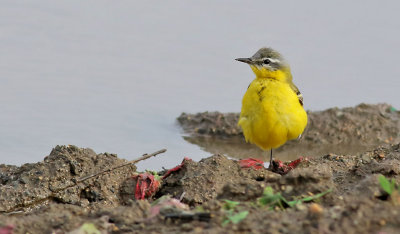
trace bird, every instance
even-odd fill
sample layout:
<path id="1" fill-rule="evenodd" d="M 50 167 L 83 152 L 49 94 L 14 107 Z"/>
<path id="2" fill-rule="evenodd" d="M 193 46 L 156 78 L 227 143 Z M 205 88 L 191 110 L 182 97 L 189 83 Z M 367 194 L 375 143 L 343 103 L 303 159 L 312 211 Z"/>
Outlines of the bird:
<path id="1" fill-rule="evenodd" d="M 303 107 L 303 97 L 297 86 L 293 83 L 291 71 L 289 64 L 280 53 L 271 48 L 263 47 L 256 52 L 252 57 L 246 58 L 238 58 L 235 60 L 248 64 L 254 73 L 256 77 L 250 84 L 242 99 L 242 106 L 238 124 L 242 129 L 246 141 L 254 144 L 266 152 L 270 149 L 270 168 L 272 165 L 272 149 L 276 149 L 284 144 L 289 140 L 299 138 L 303 132 L 307 124 L 307 114 Z"/>

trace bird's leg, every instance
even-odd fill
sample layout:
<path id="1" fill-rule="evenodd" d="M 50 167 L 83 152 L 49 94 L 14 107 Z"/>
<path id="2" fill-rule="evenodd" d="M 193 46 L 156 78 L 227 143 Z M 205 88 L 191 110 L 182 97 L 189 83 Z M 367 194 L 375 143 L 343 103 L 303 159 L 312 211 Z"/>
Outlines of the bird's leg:
<path id="1" fill-rule="evenodd" d="M 272 149 L 271 147 L 270 154 L 270 162 L 269 167 L 272 167 L 272 163 L 273 159 L 272 154 Z"/>

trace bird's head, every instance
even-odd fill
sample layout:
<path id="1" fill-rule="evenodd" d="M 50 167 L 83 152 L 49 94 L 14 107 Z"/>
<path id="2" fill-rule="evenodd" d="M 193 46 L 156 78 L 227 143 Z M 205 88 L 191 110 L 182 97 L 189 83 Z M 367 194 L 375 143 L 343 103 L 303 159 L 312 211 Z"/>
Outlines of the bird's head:
<path id="1" fill-rule="evenodd" d="M 238 58 L 235 60 L 249 64 L 251 68 L 258 78 L 270 78 L 285 81 L 289 81 L 292 79 L 289 65 L 280 53 L 276 51 L 271 48 L 265 48 L 265 47 L 258 50 L 252 57 L 248 58 Z"/>

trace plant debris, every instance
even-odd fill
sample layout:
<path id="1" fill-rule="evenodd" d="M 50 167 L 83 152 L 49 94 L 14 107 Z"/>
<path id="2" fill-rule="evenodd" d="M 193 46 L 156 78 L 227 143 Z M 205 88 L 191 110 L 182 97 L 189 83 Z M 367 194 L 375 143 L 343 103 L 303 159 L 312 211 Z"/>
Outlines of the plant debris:
<path id="1" fill-rule="evenodd" d="M 264 162 L 262 160 L 253 158 L 249 158 L 245 159 L 239 160 L 240 167 L 245 168 L 252 168 L 256 170 L 263 168 L 264 168 Z"/>
<path id="2" fill-rule="evenodd" d="M 154 175 L 147 172 L 132 176 L 135 181 L 136 179 L 135 195 L 135 199 L 138 200 L 142 200 L 149 197 L 153 196 L 156 193 L 160 186 L 160 182 L 156 179 Z"/>
<path id="3" fill-rule="evenodd" d="M 308 159 L 303 157 L 299 157 L 299 158 L 290 162 L 283 162 L 277 159 L 273 160 L 271 170 L 274 172 L 281 174 L 281 175 L 286 174 L 290 171 L 297 167 L 300 163 L 308 160 Z"/>
<path id="4" fill-rule="evenodd" d="M 177 166 L 173 168 L 168 170 L 164 175 L 162 178 L 163 179 L 167 178 L 170 174 L 179 170 L 182 168 L 186 160 L 187 161 L 191 161 L 193 160 L 187 157 L 185 157 L 180 165 Z"/>

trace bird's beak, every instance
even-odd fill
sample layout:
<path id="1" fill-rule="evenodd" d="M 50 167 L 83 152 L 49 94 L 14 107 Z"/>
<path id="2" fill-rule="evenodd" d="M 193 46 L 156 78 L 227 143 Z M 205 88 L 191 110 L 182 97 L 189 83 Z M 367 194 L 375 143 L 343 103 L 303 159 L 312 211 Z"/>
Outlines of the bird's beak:
<path id="1" fill-rule="evenodd" d="M 255 62 L 250 58 L 237 58 L 234 60 L 242 62 L 249 64 L 253 64 Z"/>

